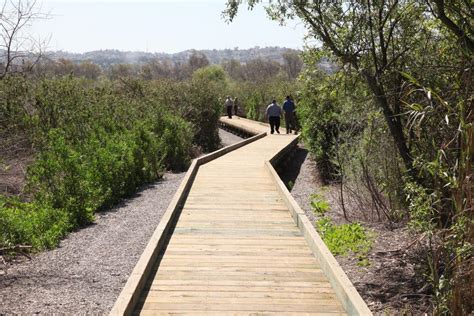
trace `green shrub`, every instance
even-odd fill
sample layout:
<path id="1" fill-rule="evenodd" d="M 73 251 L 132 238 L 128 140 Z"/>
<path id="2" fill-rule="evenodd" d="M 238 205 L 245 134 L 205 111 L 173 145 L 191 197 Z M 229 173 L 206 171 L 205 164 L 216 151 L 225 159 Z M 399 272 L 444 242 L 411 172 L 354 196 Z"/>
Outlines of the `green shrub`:
<path id="1" fill-rule="evenodd" d="M 72 227 L 68 219 L 68 215 L 62 210 L 53 208 L 48 205 L 36 203 L 27 203 L 21 202 L 15 199 L 7 199 L 0 196 L 0 246 L 6 247 L 21 244 L 31 245 L 35 249 L 41 249 L 52 248 L 58 245 L 59 241 L 70 231 Z"/>
<path id="2" fill-rule="evenodd" d="M 311 206 L 314 213 L 320 216 L 322 216 L 327 212 L 331 209 L 330 208 L 329 203 L 325 200 L 323 196 L 319 194 L 312 194 L 310 198 L 311 198 Z"/>
<path id="3" fill-rule="evenodd" d="M 161 135 L 154 134 L 152 124 L 139 124 L 132 130 L 126 130 L 119 133 L 109 134 L 102 130 L 98 130 L 79 144 L 73 144 L 67 141 L 62 130 L 54 129 L 49 132 L 47 144 L 47 148 L 40 153 L 29 171 L 30 187 L 35 189 L 37 200 L 51 205 L 55 208 L 64 210 L 70 215 L 70 219 L 74 226 L 90 223 L 93 219 L 93 213 L 97 210 L 111 206 L 121 198 L 135 192 L 139 185 L 155 180 L 160 177 L 164 168 L 163 162 L 172 167 L 183 168 L 189 160 L 187 152 L 190 138 L 186 124 L 179 119 L 169 118 Z"/>
<path id="4" fill-rule="evenodd" d="M 418 232 L 432 231 L 437 227 L 436 205 L 439 204 L 439 198 L 433 193 L 429 194 L 428 191 L 419 185 L 411 181 L 405 180 L 405 189 L 407 201 L 409 202 L 410 216 L 409 227 Z"/>
<path id="5" fill-rule="evenodd" d="M 183 170 L 188 167 L 190 160 L 190 149 L 192 145 L 192 132 L 191 125 L 179 117 L 169 116 L 167 118 L 167 125 L 162 134 L 160 140 L 159 149 L 162 154 L 162 161 L 168 169 L 177 170 Z"/>
<path id="6" fill-rule="evenodd" d="M 373 240 L 373 235 L 369 232 L 359 223 L 354 223 L 338 225 L 335 225 L 330 218 L 326 217 L 325 214 L 329 211 L 330 206 L 327 200 L 320 194 L 311 194 L 311 206 L 314 213 L 320 217 L 315 223 L 317 231 L 331 252 L 335 255 L 346 255 L 350 252 L 354 253 L 359 260 L 358 265 L 365 266 L 369 264 L 367 257 L 367 255 L 372 246 Z"/>
<path id="7" fill-rule="evenodd" d="M 316 224 L 317 229 L 328 248 L 335 255 L 347 255 L 350 251 L 356 255 L 359 261 L 358 265 L 368 265 L 367 255 L 372 246 L 372 236 L 361 224 L 357 223 L 335 225 L 328 217 L 324 217 L 317 221 Z"/>
<path id="8" fill-rule="evenodd" d="M 220 141 L 218 133 L 218 121 L 224 102 L 223 97 L 225 85 L 220 82 L 212 81 L 220 78 L 219 69 L 220 68 L 207 70 L 207 68 L 199 69 L 192 80 L 183 82 L 176 82 L 168 80 L 160 81 L 153 83 L 151 94 L 158 102 L 164 105 L 162 110 L 180 117 L 192 126 L 187 130 L 193 134 L 192 143 L 200 147 L 203 151 L 208 152 L 215 150 L 219 147 Z"/>
<path id="9" fill-rule="evenodd" d="M 29 80 L 24 78 L 0 80 L 0 112 L 7 120 L 1 120 L 2 128 L 22 127 L 26 132 L 35 148 L 35 158 L 27 173 L 27 187 L 34 200 L 30 203 L 3 199 L 1 206 L 2 235 L 0 245 L 29 244 L 38 249 L 52 247 L 70 230 L 92 222 L 96 211 L 108 208 L 122 198 L 134 193 L 139 186 L 160 178 L 165 169 L 183 170 L 189 165 L 191 148 L 193 143 L 208 151 L 215 149 L 220 145 L 217 129 L 220 107 L 220 98 L 226 83 L 221 81 L 226 77 L 220 68 L 199 69 L 194 79 L 184 82 L 171 82 L 167 85 L 149 83 L 133 79 L 125 79 L 115 82 L 85 80 L 69 76 L 51 79 Z M 168 98 L 160 98 L 161 91 L 172 91 Z"/>

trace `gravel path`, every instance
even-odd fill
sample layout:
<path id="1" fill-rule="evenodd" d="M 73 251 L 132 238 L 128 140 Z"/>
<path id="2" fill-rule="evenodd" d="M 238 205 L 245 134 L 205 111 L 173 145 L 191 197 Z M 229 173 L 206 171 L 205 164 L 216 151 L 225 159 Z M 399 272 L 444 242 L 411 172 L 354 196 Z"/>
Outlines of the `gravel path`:
<path id="1" fill-rule="evenodd" d="M 94 224 L 70 234 L 67 239 L 63 240 L 57 249 L 43 252 L 33 256 L 32 260 L 26 260 L 10 265 L 6 274 L 0 276 L 0 315 L 7 314 L 63 313 L 68 314 L 104 314 L 110 310 L 134 267 L 179 185 L 185 173 L 166 173 L 163 180 L 144 188 L 134 196 L 124 201 L 108 212 L 97 214 Z M 223 146 L 230 145 L 243 139 L 225 131 L 219 130 Z"/>
<path id="2" fill-rule="evenodd" d="M 97 215 L 94 224 L 70 234 L 68 238 L 62 241 L 59 248 L 41 253 L 33 257 L 33 260 L 13 265 L 4 276 L 0 277 L 0 314 L 21 313 L 25 314 L 42 313 L 105 313 L 110 310 L 169 203 L 185 174 L 166 173 L 163 180 L 143 189 L 134 196 L 109 211 Z"/>

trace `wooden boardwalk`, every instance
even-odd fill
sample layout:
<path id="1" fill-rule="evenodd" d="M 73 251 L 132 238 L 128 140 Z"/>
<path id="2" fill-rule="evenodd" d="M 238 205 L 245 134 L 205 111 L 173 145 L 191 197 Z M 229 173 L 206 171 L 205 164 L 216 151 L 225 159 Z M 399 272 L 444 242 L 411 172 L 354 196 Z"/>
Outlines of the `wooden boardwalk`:
<path id="1" fill-rule="evenodd" d="M 203 315 L 280 314 L 346 315 L 346 311 L 314 254 L 294 220 L 285 201 L 265 163 L 294 140 L 296 136 L 283 134 L 277 135 L 268 135 L 200 166 L 195 177 L 173 231 L 168 234 L 166 249 L 160 252 L 140 293 L 133 314 L 142 315 L 181 314 Z M 234 117 L 233 121 L 227 119 L 228 124 L 258 133 L 268 131 L 268 127 L 255 122 Z"/>

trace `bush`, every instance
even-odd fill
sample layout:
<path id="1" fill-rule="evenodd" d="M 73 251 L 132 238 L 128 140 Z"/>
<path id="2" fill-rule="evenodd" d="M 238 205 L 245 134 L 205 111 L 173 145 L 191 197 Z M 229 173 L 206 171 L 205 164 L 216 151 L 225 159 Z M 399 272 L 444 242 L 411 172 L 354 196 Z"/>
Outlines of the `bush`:
<path id="1" fill-rule="evenodd" d="M 316 227 L 326 245 L 334 255 L 346 255 L 350 252 L 354 253 L 357 257 L 359 261 L 358 265 L 368 265 L 367 255 L 372 246 L 372 237 L 362 225 L 358 223 L 335 225 L 332 220 L 326 217 L 324 217 L 316 222 Z"/>
<path id="2" fill-rule="evenodd" d="M 70 230 L 92 222 L 97 211 L 111 206 L 120 199 L 133 193 L 140 185 L 160 178 L 165 168 L 182 170 L 189 164 L 192 133 L 190 125 L 174 113 L 166 113 L 165 108 L 150 92 L 150 88 L 139 81 L 125 82 L 126 87 L 116 87 L 108 82 L 97 84 L 86 80 L 65 77 L 58 79 L 47 79 L 35 83 L 29 82 L 31 89 L 17 96 L 16 107 L 27 104 L 34 109 L 28 114 L 23 113 L 22 121 L 26 123 L 37 152 L 34 162 L 28 167 L 27 178 L 28 188 L 34 198 L 33 202 L 3 199 L 1 204 L 2 230 L 0 245 L 23 243 L 31 244 L 35 249 L 51 248 Z M 1 91 L 8 88 L 8 82 L 2 82 Z"/>
<path id="3" fill-rule="evenodd" d="M 109 134 L 99 129 L 81 143 L 77 145 L 67 141 L 62 130 L 54 129 L 49 132 L 47 143 L 47 148 L 40 153 L 29 171 L 30 186 L 36 193 L 36 200 L 51 205 L 55 208 L 64 210 L 70 215 L 70 219 L 74 226 L 89 224 L 93 219 L 93 212 L 111 206 L 121 198 L 134 192 L 141 184 L 153 181 L 160 177 L 165 164 L 171 167 L 178 167 L 183 168 L 189 160 L 187 151 L 190 137 L 185 133 L 189 130 L 182 120 L 169 118 L 162 135 L 158 135 L 153 132 L 153 125 L 144 123 L 135 126 L 133 130 L 126 130 L 120 133 Z"/>
<path id="4" fill-rule="evenodd" d="M 193 134 L 192 143 L 206 152 L 214 151 L 219 147 L 220 141 L 218 133 L 218 121 L 224 102 L 223 98 L 225 86 L 225 83 L 213 80 L 220 80 L 222 74 L 219 74 L 219 68 L 215 69 L 210 69 L 204 68 L 198 70 L 192 80 L 183 82 L 177 82 L 166 80 L 155 82 L 151 88 L 151 94 L 158 102 L 165 105 L 162 109 L 169 113 L 180 117 L 192 125 L 189 131 Z"/>
<path id="5" fill-rule="evenodd" d="M 7 199 L 0 196 L 0 246 L 7 247 L 22 244 L 30 245 L 35 249 L 43 249 L 52 248 L 58 245 L 59 241 L 70 231 L 72 227 L 68 219 L 68 215 L 62 210 L 53 208 L 49 205 L 36 203 L 23 203 L 14 198 Z"/>
<path id="6" fill-rule="evenodd" d="M 335 225 L 330 218 L 326 217 L 326 213 L 330 210 L 330 206 L 327 200 L 320 194 L 313 194 L 311 197 L 311 205 L 313 213 L 319 217 L 315 224 L 318 231 L 329 250 L 335 255 L 346 255 L 350 252 L 354 253 L 359 260 L 359 265 L 369 265 L 367 255 L 372 246 L 373 240 L 373 235 L 364 228 L 361 224 L 357 223 L 344 224 L 340 225 Z"/>

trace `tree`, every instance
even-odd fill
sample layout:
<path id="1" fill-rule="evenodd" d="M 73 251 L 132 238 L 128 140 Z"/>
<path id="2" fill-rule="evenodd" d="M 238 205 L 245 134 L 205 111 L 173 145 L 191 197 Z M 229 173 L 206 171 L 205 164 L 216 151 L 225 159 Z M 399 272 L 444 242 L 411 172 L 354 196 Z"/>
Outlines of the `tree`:
<path id="1" fill-rule="evenodd" d="M 297 51 L 289 50 L 282 54 L 282 56 L 284 60 L 284 68 L 287 73 L 290 80 L 296 78 L 302 69 L 303 63 Z"/>
<path id="2" fill-rule="evenodd" d="M 102 68 L 98 65 L 92 62 L 87 60 L 77 65 L 75 65 L 75 69 L 74 71 L 76 76 L 82 76 L 88 79 L 96 80 L 101 74 L 102 72 Z"/>
<path id="3" fill-rule="evenodd" d="M 281 67 L 279 63 L 274 61 L 269 60 L 265 60 L 261 58 L 256 58 L 248 61 L 242 69 L 246 80 L 248 80 L 257 83 L 262 83 L 269 80 L 274 77 L 279 73 Z"/>
<path id="4" fill-rule="evenodd" d="M 191 74 L 197 69 L 205 67 L 209 65 L 209 61 L 206 55 L 201 52 L 200 52 L 193 50 L 193 51 L 188 61 L 188 64 L 190 68 Z"/>
<path id="5" fill-rule="evenodd" d="M 229 75 L 232 79 L 240 81 L 245 79 L 244 78 L 243 71 L 243 67 L 239 61 L 235 59 L 230 59 L 232 60 L 227 60 L 222 63 L 222 65 L 224 69 Z"/>
<path id="6" fill-rule="evenodd" d="M 110 67 L 109 71 L 109 75 L 111 79 L 115 80 L 123 78 L 131 77 L 135 74 L 133 65 L 127 64 L 115 64 Z"/>
<path id="7" fill-rule="evenodd" d="M 474 29 L 473 25 L 474 13 L 474 7 L 472 1 L 467 0 L 463 1 L 455 0 L 425 0 L 432 14 L 444 24 L 458 39 L 462 47 L 469 51 L 471 54 L 474 53 Z"/>
<path id="8" fill-rule="evenodd" d="M 20 0 L 16 1 L 10 0 L 4 0 L 0 10 L 0 24 L 1 28 L 0 33 L 0 80 L 10 73 L 19 73 L 30 70 L 38 62 L 42 55 L 46 42 L 36 41 L 25 33 L 25 29 L 35 20 L 48 17 L 36 10 L 36 1 L 26 1 Z"/>
<path id="9" fill-rule="evenodd" d="M 364 1 L 281 1 L 268 5 L 268 11 L 274 19 L 283 20 L 287 18 L 299 17 L 306 25 L 310 34 L 323 43 L 323 47 L 350 71 L 358 72 L 371 91 L 375 101 L 382 111 L 390 133 L 394 140 L 401 158 L 403 159 L 406 169 L 410 171 L 414 169 L 413 159 L 403 127 L 402 104 L 398 93 L 402 80 L 400 72 L 404 70 L 409 61 L 408 52 L 419 44 L 425 24 L 421 23 L 424 11 L 424 6 L 414 1 L 402 1 L 396 0 L 376 1 L 368 0 Z M 230 20 L 237 14 L 238 6 L 238 1 L 228 1 L 226 13 Z M 249 0 L 249 6 L 253 7 L 260 1 L 254 0 Z"/>

